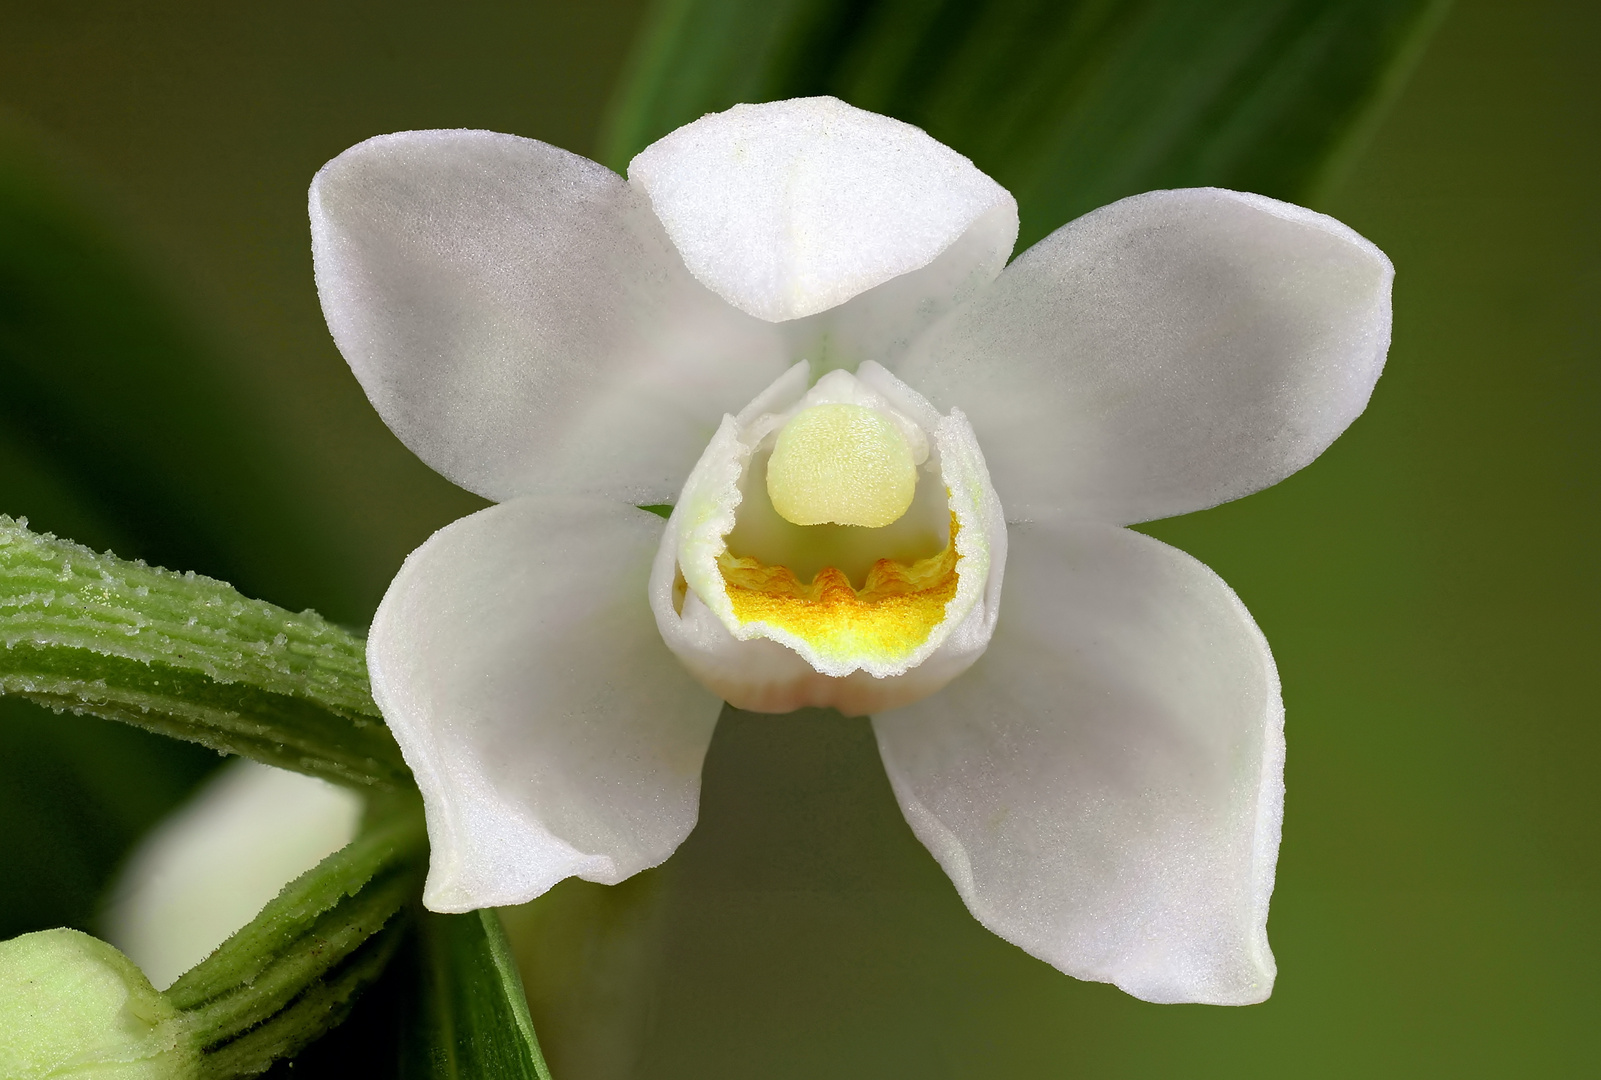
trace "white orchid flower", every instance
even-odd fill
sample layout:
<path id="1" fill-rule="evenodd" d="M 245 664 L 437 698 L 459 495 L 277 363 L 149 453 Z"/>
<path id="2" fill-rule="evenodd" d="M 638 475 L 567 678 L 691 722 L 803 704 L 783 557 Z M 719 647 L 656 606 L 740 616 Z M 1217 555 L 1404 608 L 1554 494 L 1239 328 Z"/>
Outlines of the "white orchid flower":
<path id="1" fill-rule="evenodd" d="M 1270 485 L 1313 460 L 1364 409 L 1389 345 L 1391 264 L 1373 245 L 1329 217 L 1259 196 L 1214 189 L 1159 191 L 1123 200 L 1066 225 L 1007 265 L 1018 227 L 1015 200 L 962 156 L 908 125 L 823 98 L 740 106 L 681 127 L 634 158 L 626 177 L 539 141 L 479 131 L 415 131 L 370 139 L 334 159 L 315 178 L 309 199 L 318 290 L 335 340 L 385 422 L 425 463 L 498 504 L 443 528 L 408 558 L 376 613 L 368 647 L 373 689 L 424 794 L 433 853 L 424 902 L 442 912 L 526 902 L 570 875 L 612 884 L 665 860 L 695 825 L 701 766 L 722 702 L 774 713 L 814 704 L 869 715 L 904 816 L 984 926 L 1066 972 L 1157 1002 L 1249 1003 L 1267 998 L 1276 972 L 1265 932 L 1282 816 L 1282 704 L 1267 642 L 1229 586 L 1191 557 L 1122 526 L 1208 507 Z M 638 506 L 673 503 L 668 524 Z"/>

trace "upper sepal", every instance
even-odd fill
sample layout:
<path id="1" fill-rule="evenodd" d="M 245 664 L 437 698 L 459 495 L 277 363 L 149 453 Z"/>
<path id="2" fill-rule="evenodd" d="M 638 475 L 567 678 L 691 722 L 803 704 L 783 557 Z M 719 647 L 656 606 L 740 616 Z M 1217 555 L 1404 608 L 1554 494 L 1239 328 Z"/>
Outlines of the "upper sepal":
<path id="1" fill-rule="evenodd" d="M 972 229 L 981 229 L 984 238 L 962 257 L 991 277 L 1003 266 L 1017 235 L 1016 201 L 969 160 L 910 124 L 855 108 L 830 96 L 737 106 L 684 125 L 646 148 L 629 163 L 629 180 L 645 193 L 693 275 L 738 309 L 776 323 L 824 312 L 892 279 L 926 267 Z"/>

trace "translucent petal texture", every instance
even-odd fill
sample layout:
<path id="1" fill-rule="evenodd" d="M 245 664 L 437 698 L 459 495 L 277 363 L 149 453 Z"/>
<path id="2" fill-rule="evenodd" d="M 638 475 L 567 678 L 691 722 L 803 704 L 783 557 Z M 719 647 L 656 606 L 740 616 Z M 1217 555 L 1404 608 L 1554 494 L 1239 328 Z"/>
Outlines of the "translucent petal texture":
<path id="1" fill-rule="evenodd" d="M 974 425 L 1010 521 L 1062 514 L 1121 523 L 1149 520 L 1204 508 L 1266 487 L 1309 463 L 1361 413 L 1383 366 L 1390 336 L 1392 264 L 1376 247 L 1334 219 L 1264 197 L 1213 189 L 1187 189 L 1134 195 L 1067 224 L 1020 256 L 987 290 L 920 340 L 895 371 L 941 406 L 960 405 Z"/>
<path id="2" fill-rule="evenodd" d="M 1276 671 L 1265 640 L 1234 593 L 1212 571 L 1183 553 L 1132 531 L 1096 523 L 1054 522 L 1013 527 L 1011 581 L 989 650 L 961 679 L 926 701 L 873 718 L 874 727 L 894 791 L 913 830 L 939 861 L 976 917 L 992 931 L 1075 977 L 1109 982 L 1153 1002 L 1254 1003 L 1269 996 L 1276 971 L 1265 931 L 1282 819 L 1283 714 Z"/>
<path id="3" fill-rule="evenodd" d="M 928 265 L 891 279 L 818 314 L 780 324 L 792 356 L 808 358 L 819 372 L 831 369 L 852 369 L 865 362 L 893 363 L 931 324 L 981 291 L 1001 272 L 1015 242 L 1018 226 L 1016 205 L 1010 199 L 986 212 Z"/>
<path id="4" fill-rule="evenodd" d="M 136 962 L 156 987 L 164 989 L 254 917 L 288 883 L 355 838 L 364 804 L 354 791 L 311 777 L 241 759 L 229 765 L 138 845 L 113 887 L 106 919 L 109 940 Z"/>
<path id="5" fill-rule="evenodd" d="M 833 98 L 817 97 L 734 107 L 683 126 L 644 149 L 629 165 L 629 181 L 644 192 L 692 274 L 738 309 L 776 323 L 818 314 L 886 282 L 928 266 L 976 227 L 974 243 L 960 245 L 959 266 L 944 266 L 937 289 L 960 289 L 974 269 L 986 280 L 998 272 L 1016 239 L 1016 201 L 967 159 L 906 123 L 855 108 Z M 909 315 L 916 304 L 891 303 Z"/>
<path id="6" fill-rule="evenodd" d="M 786 367 L 786 346 L 776 328 L 735 311 L 691 278 L 642 198 L 605 167 L 537 141 L 487 131 L 413 131 L 370 139 L 339 155 L 316 175 L 309 196 L 318 293 L 334 339 L 386 423 L 423 460 L 459 485 L 496 500 L 535 492 L 604 494 L 640 503 L 670 499 L 725 411 L 750 398 Z"/>
<path id="7" fill-rule="evenodd" d="M 368 642 L 373 691 L 423 791 L 432 854 L 424 901 L 434 911 L 458 911 L 528 901 L 570 875 L 610 885 L 665 860 L 692 829 L 697 816 L 700 767 L 722 703 L 696 683 L 664 646 L 643 596 L 663 522 L 645 511 L 596 499 L 525 498 L 492 507 L 446 526 L 409 557 L 379 607 Z"/>

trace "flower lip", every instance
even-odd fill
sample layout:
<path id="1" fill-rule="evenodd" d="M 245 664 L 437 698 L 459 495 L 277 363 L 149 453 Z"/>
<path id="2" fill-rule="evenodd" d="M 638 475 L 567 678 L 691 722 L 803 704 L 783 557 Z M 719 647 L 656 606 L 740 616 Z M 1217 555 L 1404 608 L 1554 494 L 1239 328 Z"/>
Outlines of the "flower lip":
<path id="1" fill-rule="evenodd" d="M 808 704 L 830 704 L 851 712 L 864 712 L 917 699 L 941 686 L 980 655 L 992 629 L 1005 548 L 1004 522 L 971 430 L 958 410 L 942 417 L 926 400 L 875 363 L 864 364 L 857 372 L 831 371 L 807 391 L 808 364 L 802 361 L 742 412 L 725 419 L 687 482 L 665 533 L 650 592 L 666 643 L 707 686 L 739 707 L 782 712 Z M 869 411 L 904 442 L 911 460 L 921 459 L 916 496 L 889 527 L 799 526 L 783 522 L 767 501 L 765 475 L 773 448 L 795 416 L 841 406 Z M 817 549 L 838 541 L 819 566 Z M 759 659 L 776 671 L 761 675 Z"/>

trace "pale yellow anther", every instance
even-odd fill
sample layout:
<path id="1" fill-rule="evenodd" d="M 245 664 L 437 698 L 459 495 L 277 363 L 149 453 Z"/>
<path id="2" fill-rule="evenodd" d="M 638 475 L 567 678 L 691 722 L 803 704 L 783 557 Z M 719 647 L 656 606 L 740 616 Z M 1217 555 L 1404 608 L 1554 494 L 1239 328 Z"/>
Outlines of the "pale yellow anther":
<path id="1" fill-rule="evenodd" d="M 917 477 L 913 454 L 906 437 L 892 419 L 877 410 L 853 404 L 819 404 L 799 412 L 781 430 L 767 467 L 767 491 L 777 514 L 797 525 L 833 524 L 882 527 L 904 516 L 914 497 Z"/>

